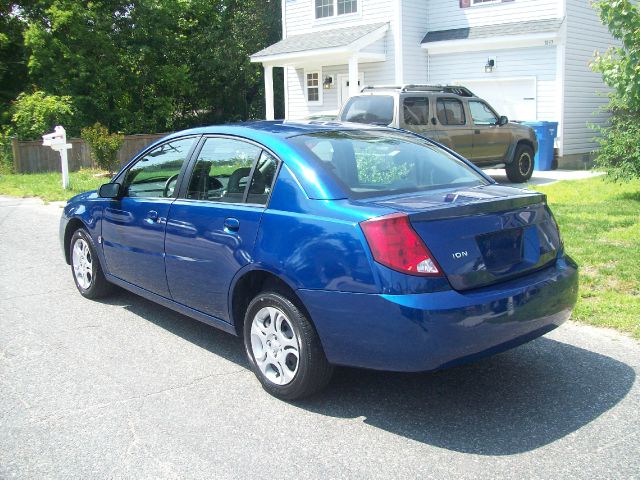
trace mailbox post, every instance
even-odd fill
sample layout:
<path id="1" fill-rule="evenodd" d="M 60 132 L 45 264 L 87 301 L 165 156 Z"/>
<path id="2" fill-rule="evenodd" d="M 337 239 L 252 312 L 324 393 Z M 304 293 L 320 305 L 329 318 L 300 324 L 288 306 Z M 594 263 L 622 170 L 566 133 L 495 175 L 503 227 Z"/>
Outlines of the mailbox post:
<path id="1" fill-rule="evenodd" d="M 66 130 L 61 126 L 56 126 L 54 132 L 42 136 L 43 140 L 43 146 L 50 146 L 55 151 L 59 151 L 61 159 L 62 181 L 63 190 L 69 188 L 69 180 L 68 161 L 67 150 L 72 148 L 72 144 L 66 143 Z"/>

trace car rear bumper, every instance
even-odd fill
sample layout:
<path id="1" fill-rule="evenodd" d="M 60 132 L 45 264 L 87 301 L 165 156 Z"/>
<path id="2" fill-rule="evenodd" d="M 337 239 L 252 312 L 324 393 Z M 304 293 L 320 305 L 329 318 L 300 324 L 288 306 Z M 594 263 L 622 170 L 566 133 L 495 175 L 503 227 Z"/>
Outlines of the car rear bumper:
<path id="1" fill-rule="evenodd" d="M 569 258 L 560 258 L 554 266 L 515 280 L 467 292 L 448 291 L 406 295 L 363 294 L 302 289 L 298 292 L 314 322 L 329 361 L 333 364 L 393 371 L 426 371 L 450 366 L 509 349 L 538 337 L 557 327 L 568 319 L 577 299 L 578 285 L 577 265 Z"/>

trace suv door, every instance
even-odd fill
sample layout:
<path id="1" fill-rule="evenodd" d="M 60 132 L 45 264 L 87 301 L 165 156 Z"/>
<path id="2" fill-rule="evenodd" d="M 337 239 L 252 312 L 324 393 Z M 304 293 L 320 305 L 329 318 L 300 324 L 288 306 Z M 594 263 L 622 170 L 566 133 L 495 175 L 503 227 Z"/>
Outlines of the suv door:
<path id="1" fill-rule="evenodd" d="M 186 174 L 179 198 L 172 204 L 168 220 L 165 243 L 167 281 L 173 300 L 224 321 L 229 321 L 228 304 L 228 294 L 231 282 L 237 271 L 251 261 L 255 241 L 262 214 L 267 203 L 279 162 L 263 148 L 251 142 L 229 137 L 209 137 L 201 141 L 198 154 Z"/>
<path id="2" fill-rule="evenodd" d="M 102 223 L 103 250 L 108 273 L 132 284 L 162 296 L 169 297 L 164 264 L 164 242 L 166 222 L 171 204 L 174 200 L 181 174 L 195 144 L 196 137 L 188 137 L 170 141 L 154 148 L 140 158 L 116 178 L 116 182 L 121 184 L 125 193 L 122 198 L 109 200 L 105 206 Z"/>
<path id="3" fill-rule="evenodd" d="M 425 96 L 421 97 L 400 97 L 401 104 L 399 117 L 400 123 L 399 127 L 421 134 L 425 134 L 430 133 L 432 126 L 430 121 L 429 98 Z"/>
<path id="4" fill-rule="evenodd" d="M 453 97 L 447 97 L 444 96 L 436 98 L 436 103 L 435 108 L 437 121 L 434 134 L 434 139 L 452 149 L 461 155 L 468 159 L 473 160 L 473 132 L 465 111 L 463 103 L 460 99 Z"/>
<path id="5" fill-rule="evenodd" d="M 504 161 L 512 139 L 509 127 L 498 125 L 499 117 L 487 103 L 481 100 L 473 100 L 469 99 L 468 103 L 470 114 L 472 118 L 474 126 L 473 147 L 473 160 L 478 163 L 494 163 Z"/>

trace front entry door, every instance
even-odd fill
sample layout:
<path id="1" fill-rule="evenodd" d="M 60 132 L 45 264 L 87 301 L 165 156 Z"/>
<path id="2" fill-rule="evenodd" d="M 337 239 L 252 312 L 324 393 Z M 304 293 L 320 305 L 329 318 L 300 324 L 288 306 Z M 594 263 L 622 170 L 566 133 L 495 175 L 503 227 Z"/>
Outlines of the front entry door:
<path id="1" fill-rule="evenodd" d="M 221 137 L 206 138 L 195 163 L 188 183 L 180 198 L 173 203 L 170 210 L 165 242 L 167 279 L 173 300 L 228 322 L 228 296 L 231 283 L 238 270 L 250 262 L 259 225 L 276 170 L 276 160 L 255 144 L 236 139 Z"/>
<path id="2" fill-rule="evenodd" d="M 155 148 L 130 167 L 117 181 L 122 184 L 125 194 L 122 198 L 109 201 L 104 210 L 102 225 L 103 249 L 107 270 L 112 275 L 120 279 L 159 295 L 170 297 L 166 280 L 164 258 L 164 242 L 166 222 L 170 207 L 174 199 L 174 190 L 178 182 L 180 173 L 195 139 L 191 137 L 172 141 Z"/>
<path id="3" fill-rule="evenodd" d="M 338 74 L 338 110 L 342 109 L 341 108 L 349 97 L 349 74 Z M 358 78 L 359 90 L 364 86 L 364 74 L 359 72 Z"/>

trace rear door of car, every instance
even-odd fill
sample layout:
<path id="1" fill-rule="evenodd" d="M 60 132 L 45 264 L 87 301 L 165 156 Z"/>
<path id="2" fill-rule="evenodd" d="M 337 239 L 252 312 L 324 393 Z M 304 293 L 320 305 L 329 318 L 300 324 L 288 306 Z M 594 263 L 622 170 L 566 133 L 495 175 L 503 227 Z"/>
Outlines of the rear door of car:
<path id="1" fill-rule="evenodd" d="M 101 236 L 104 256 L 108 273 L 122 280 L 164 297 L 170 297 L 165 276 L 164 249 L 165 231 L 168 213 L 177 193 L 177 188 L 187 166 L 187 162 L 197 142 L 197 137 L 192 136 L 170 140 L 149 150 L 140 156 L 133 164 L 120 174 L 116 181 L 123 186 L 124 196 L 106 201 L 103 213 Z"/>
<path id="2" fill-rule="evenodd" d="M 171 207 L 167 224 L 165 244 L 166 277 L 173 300 L 209 315 L 228 321 L 228 293 L 231 281 L 239 269 L 251 262 L 253 249 L 261 218 L 269 197 L 278 167 L 278 160 L 270 153 L 259 145 L 236 137 L 213 136 L 202 139 L 187 172 L 178 198 Z"/>
<path id="3" fill-rule="evenodd" d="M 468 103 L 470 116 L 473 122 L 474 129 L 473 144 L 473 161 L 479 164 L 500 162 L 504 160 L 511 142 L 511 133 L 509 129 L 502 126 L 498 125 L 499 115 L 485 102 L 478 99 L 470 99 Z"/>
<path id="4" fill-rule="evenodd" d="M 436 123 L 434 137 L 439 142 L 447 146 L 466 158 L 473 160 L 473 130 L 462 101 L 454 96 L 438 96 L 435 100 Z"/>

